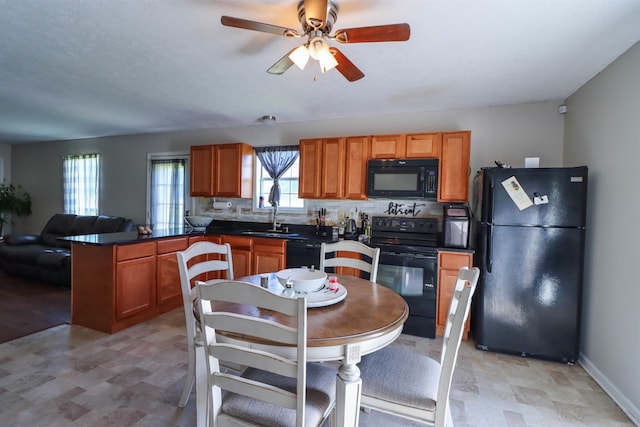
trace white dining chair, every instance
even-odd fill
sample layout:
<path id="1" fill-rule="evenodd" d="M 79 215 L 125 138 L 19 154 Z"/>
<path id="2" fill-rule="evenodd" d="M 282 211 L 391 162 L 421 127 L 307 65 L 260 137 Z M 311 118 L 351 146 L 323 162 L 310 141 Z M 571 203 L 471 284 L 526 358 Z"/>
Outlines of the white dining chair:
<path id="1" fill-rule="evenodd" d="M 319 269 L 326 272 L 326 268 L 341 267 L 347 267 L 356 269 L 369 274 L 369 279 L 372 283 L 376 281 L 380 252 L 380 248 L 373 248 L 360 242 L 351 240 L 344 240 L 333 243 L 321 243 L 320 262 Z M 354 258 L 337 254 L 339 253 L 349 252 L 357 254 L 358 258 Z M 371 261 L 362 258 L 363 255 L 369 258 Z M 327 257 L 327 254 L 334 254 L 333 257 Z"/>
<path id="2" fill-rule="evenodd" d="M 450 388 L 460 346 L 465 322 L 468 316 L 472 297 L 475 291 L 479 275 L 478 268 L 462 267 L 459 272 L 449 311 L 443 340 L 441 358 L 439 362 L 424 355 L 396 346 L 389 346 L 364 357 L 359 365 L 363 385 L 361 401 L 361 407 L 372 409 L 438 427 L 453 426 L 449 400 Z"/>
<path id="3" fill-rule="evenodd" d="M 268 290 L 250 283 L 235 281 L 223 281 L 207 284 L 196 280 L 198 306 L 205 345 L 210 396 L 207 400 L 210 425 L 219 426 L 293 426 L 300 427 L 321 426 L 328 418 L 334 426 L 336 383 L 336 369 L 326 364 L 307 363 L 307 310 L 305 298 L 291 298 L 275 294 Z M 278 348 L 291 346 L 291 358 L 270 352 L 269 346 L 254 347 L 232 341 L 218 342 L 217 334 L 263 337 Z M 269 320 L 252 316 L 252 309 L 248 309 L 246 314 L 232 313 L 222 308 L 228 303 L 245 305 L 261 311 L 268 310 L 275 313 Z M 242 371 L 221 371 L 220 364 L 224 361 L 231 361 L 247 367 Z"/>
<path id="4" fill-rule="evenodd" d="M 186 380 L 179 401 L 179 407 L 185 407 L 195 382 L 196 384 L 196 399 L 206 399 L 206 377 L 202 375 L 196 375 L 196 370 L 202 368 L 205 363 L 199 322 L 196 316 L 196 307 L 194 303 L 196 298 L 195 280 L 209 281 L 215 280 L 213 272 L 224 272 L 225 279 L 234 280 L 231 248 L 229 244 L 218 244 L 210 242 L 196 242 L 183 251 L 177 253 L 177 255 L 186 325 L 188 356 L 188 364 Z"/>

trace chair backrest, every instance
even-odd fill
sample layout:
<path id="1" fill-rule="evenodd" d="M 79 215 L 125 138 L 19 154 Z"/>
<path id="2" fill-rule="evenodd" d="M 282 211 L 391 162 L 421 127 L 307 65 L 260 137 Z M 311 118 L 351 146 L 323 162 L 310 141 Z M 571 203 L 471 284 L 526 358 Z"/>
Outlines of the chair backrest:
<path id="1" fill-rule="evenodd" d="M 214 423 L 221 414 L 221 389 L 291 409 L 296 410 L 296 426 L 303 427 L 305 417 L 307 334 L 307 314 L 305 298 L 290 298 L 274 294 L 268 290 L 252 284 L 238 281 L 219 281 L 208 284 L 196 280 L 197 296 L 197 304 L 200 314 L 207 358 L 207 369 L 210 374 L 210 387 L 212 388 L 213 406 L 211 415 Z M 297 347 L 295 360 L 282 357 L 262 349 L 255 349 L 245 345 L 229 343 L 217 343 L 216 332 L 224 332 L 261 337 L 267 337 L 269 341 L 284 345 Z M 249 380 L 242 377 L 241 373 L 232 371 L 221 372 L 219 366 L 226 361 L 296 379 L 296 391 L 292 392 L 255 379 Z M 267 320 L 243 314 L 231 313 L 220 307 L 219 303 L 244 304 L 280 313 Z"/>
<path id="2" fill-rule="evenodd" d="M 327 267 L 348 267 L 357 269 L 369 273 L 371 282 L 375 282 L 377 278 L 377 274 L 380 252 L 380 248 L 372 248 L 360 242 L 349 240 L 345 240 L 333 243 L 322 243 L 320 255 L 320 270 L 325 271 Z M 339 256 L 336 252 L 350 252 L 359 254 L 359 258 L 352 258 L 344 256 Z M 337 255 L 332 258 L 327 258 L 328 253 L 334 253 Z M 362 255 L 371 258 L 370 262 L 362 259 Z"/>
<path id="3" fill-rule="evenodd" d="M 218 244 L 210 242 L 196 242 L 183 251 L 177 253 L 178 264 L 186 323 L 188 346 L 193 346 L 196 334 L 197 324 L 197 320 L 194 315 L 194 301 L 196 297 L 195 280 L 208 281 L 207 274 L 212 272 L 225 271 L 227 280 L 234 280 L 231 248 L 229 244 Z"/>
<path id="4" fill-rule="evenodd" d="M 475 291 L 479 275 L 479 269 L 476 267 L 470 268 L 466 267 L 462 267 L 459 271 L 451 302 L 444 335 L 441 360 L 441 368 L 436 401 L 436 420 L 435 425 L 445 425 L 445 419 L 449 402 L 449 396 L 453 372 L 455 367 L 463 333 L 464 325 L 469 314 L 472 297 Z"/>

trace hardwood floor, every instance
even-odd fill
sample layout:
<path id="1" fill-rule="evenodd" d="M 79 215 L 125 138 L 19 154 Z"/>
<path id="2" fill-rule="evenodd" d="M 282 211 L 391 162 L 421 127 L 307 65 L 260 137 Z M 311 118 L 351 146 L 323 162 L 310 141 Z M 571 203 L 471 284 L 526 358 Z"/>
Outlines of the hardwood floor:
<path id="1" fill-rule="evenodd" d="M 45 426 L 49 427 L 66 426 L 145 426 L 154 427 L 195 426 L 195 401 L 193 392 L 186 408 L 178 408 L 177 403 L 186 373 L 186 344 L 183 309 L 176 309 L 159 317 L 112 335 L 73 325 L 62 325 L 0 345 L 0 426 Z M 454 375 L 451 399 L 455 427 L 586 426 L 634 426 L 628 418 L 581 367 L 480 351 L 470 341 L 462 344 L 457 370 Z M 360 427 L 406 427 L 419 425 L 402 419 L 372 411 L 360 413 Z M 403 335 L 392 345 L 401 345 L 435 358 L 439 357 L 440 341 Z"/>
<path id="2" fill-rule="evenodd" d="M 61 288 L 48 284 L 5 275 L 0 273 L 0 327 L 0 343 L 8 341 L 61 324 L 70 322 L 70 289 Z"/>

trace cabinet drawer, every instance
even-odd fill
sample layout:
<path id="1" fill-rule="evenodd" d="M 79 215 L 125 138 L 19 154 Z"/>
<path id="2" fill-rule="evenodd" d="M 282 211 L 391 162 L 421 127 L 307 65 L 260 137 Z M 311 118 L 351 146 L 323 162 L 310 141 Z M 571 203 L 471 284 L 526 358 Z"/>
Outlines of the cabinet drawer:
<path id="1" fill-rule="evenodd" d="M 157 242 L 157 254 L 163 254 L 169 253 L 186 250 L 188 246 L 188 241 L 186 237 L 171 239 L 164 239 Z"/>
<path id="2" fill-rule="evenodd" d="M 236 250 L 247 250 L 251 251 L 253 244 L 253 239 L 248 237 L 236 236 L 226 235 L 222 237 L 222 243 L 229 243 L 232 249 Z"/>
<path id="3" fill-rule="evenodd" d="M 458 270 L 461 266 L 467 266 L 471 264 L 471 254 L 465 253 L 446 252 L 440 254 L 440 261 L 439 268 L 448 269 Z"/>
<path id="4" fill-rule="evenodd" d="M 156 242 L 147 242 L 143 243 L 139 243 L 127 245 L 117 246 L 117 261 L 122 261 L 134 259 L 143 257 L 148 256 L 154 256 L 156 253 Z"/>
<path id="5" fill-rule="evenodd" d="M 268 239 L 254 238 L 253 243 L 253 250 L 256 252 L 266 252 L 271 253 L 284 254 L 285 250 L 286 240 L 282 239 Z"/>

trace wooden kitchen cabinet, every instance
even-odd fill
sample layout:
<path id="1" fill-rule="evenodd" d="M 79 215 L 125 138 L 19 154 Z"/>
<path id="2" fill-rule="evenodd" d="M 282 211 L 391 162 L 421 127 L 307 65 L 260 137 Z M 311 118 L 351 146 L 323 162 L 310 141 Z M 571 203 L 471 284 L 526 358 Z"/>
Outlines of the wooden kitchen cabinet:
<path id="1" fill-rule="evenodd" d="M 345 199 L 356 200 L 367 200 L 367 163 L 370 157 L 371 138 L 368 136 L 355 136 L 345 138 L 345 159 L 344 192 L 343 194 Z"/>
<path id="2" fill-rule="evenodd" d="M 442 139 L 442 133 L 434 133 L 403 134 L 389 135 L 378 135 L 371 137 L 371 159 L 401 159 L 424 158 L 439 158 L 440 150 Z"/>
<path id="3" fill-rule="evenodd" d="M 333 199 L 345 199 L 366 200 L 366 170 L 369 157 L 370 138 L 366 136 L 358 136 L 356 137 L 300 140 L 300 163 L 299 198 Z"/>
<path id="4" fill-rule="evenodd" d="M 182 306 L 182 298 L 175 252 L 186 249 L 189 237 L 173 237 L 132 243 L 97 245 L 72 242 L 72 260 L 71 323 L 108 333 L 114 333 Z"/>
<path id="5" fill-rule="evenodd" d="M 442 141 L 442 133 L 421 133 L 419 134 L 410 134 L 406 135 L 406 144 L 404 156 L 406 158 L 439 158 Z"/>
<path id="6" fill-rule="evenodd" d="M 473 254 L 465 252 L 443 251 L 439 251 L 438 256 L 438 279 L 437 298 L 436 321 L 436 334 L 442 336 L 445 330 L 448 313 L 459 270 L 462 267 L 472 267 L 473 259 Z M 469 334 L 471 317 L 470 315 L 465 324 L 464 329 L 463 339 L 467 339 Z"/>
<path id="7" fill-rule="evenodd" d="M 234 275 L 235 279 L 245 276 L 251 275 L 253 270 L 252 259 L 253 239 L 248 237 L 224 235 L 221 239 L 222 243 L 229 243 L 231 246 L 233 266 Z"/>
<path id="8" fill-rule="evenodd" d="M 158 306 L 176 301 L 181 302 L 182 295 L 180 278 L 176 253 L 187 249 L 189 245 L 189 239 L 185 237 L 172 238 L 164 239 L 157 242 L 157 270 L 156 274 L 157 302 Z"/>
<path id="9" fill-rule="evenodd" d="M 396 134 L 394 135 L 376 135 L 371 137 L 371 159 L 398 159 L 405 158 L 406 148 L 406 134 Z"/>
<path id="10" fill-rule="evenodd" d="M 215 153 L 214 145 L 201 145 L 199 146 L 191 146 L 190 151 L 190 195 L 194 197 L 210 197 L 215 191 L 214 183 Z"/>
<path id="11" fill-rule="evenodd" d="M 231 245 L 233 261 L 234 277 L 238 278 L 251 275 L 278 271 L 285 268 L 286 254 L 286 239 L 253 238 L 240 236 L 223 235 L 221 241 Z"/>
<path id="12" fill-rule="evenodd" d="M 461 202 L 466 203 L 468 200 L 468 196 L 470 169 L 470 131 L 462 131 L 443 133 L 439 166 L 439 181 L 438 202 Z"/>
<path id="13" fill-rule="evenodd" d="M 216 169 L 215 167 L 216 191 L 214 196 L 240 198 L 251 198 L 253 193 L 252 188 L 254 151 L 252 146 L 242 143 L 216 145 Z"/>
<path id="14" fill-rule="evenodd" d="M 321 190 L 322 160 L 322 139 L 308 139 L 306 140 L 301 140 L 299 146 L 299 163 L 300 167 L 299 172 L 299 189 L 298 194 L 300 198 L 320 198 Z"/>
<path id="15" fill-rule="evenodd" d="M 286 240 L 282 239 L 273 239 L 255 238 L 253 242 L 253 274 L 260 274 L 280 271 L 285 268 L 285 258 Z"/>
<path id="16" fill-rule="evenodd" d="M 139 244 L 119 246 L 116 250 L 116 295 L 115 314 L 116 320 L 122 320 L 142 312 L 152 310 L 156 304 L 156 242 L 147 242 Z"/>
<path id="17" fill-rule="evenodd" d="M 191 146 L 190 192 L 191 196 L 206 197 L 252 198 L 253 161 L 254 155 L 253 147 L 243 143 L 234 143 L 232 144 L 225 144 L 198 146 Z"/>
<path id="18" fill-rule="evenodd" d="M 344 179 L 345 173 L 344 169 L 345 161 L 345 143 L 344 138 L 327 138 L 322 140 L 322 160 L 321 169 L 323 172 L 321 175 L 321 199 L 338 199 L 343 198 L 344 190 Z"/>

